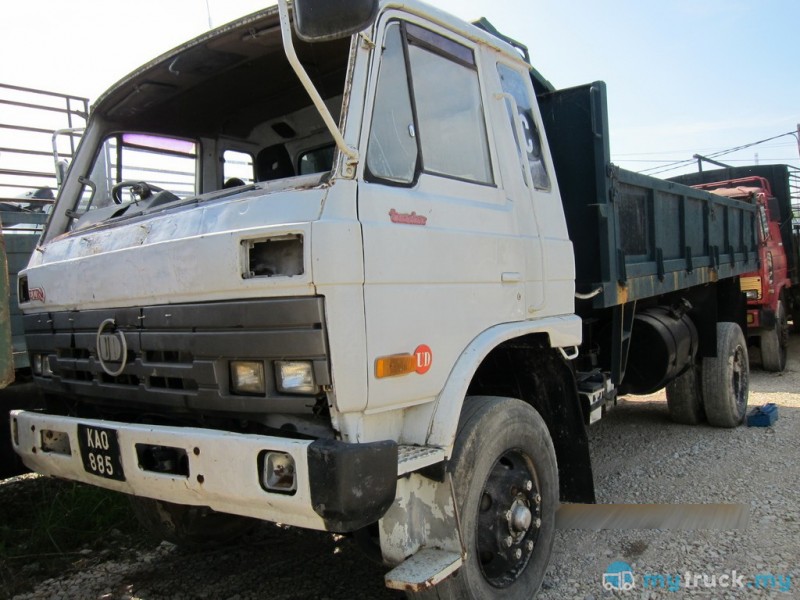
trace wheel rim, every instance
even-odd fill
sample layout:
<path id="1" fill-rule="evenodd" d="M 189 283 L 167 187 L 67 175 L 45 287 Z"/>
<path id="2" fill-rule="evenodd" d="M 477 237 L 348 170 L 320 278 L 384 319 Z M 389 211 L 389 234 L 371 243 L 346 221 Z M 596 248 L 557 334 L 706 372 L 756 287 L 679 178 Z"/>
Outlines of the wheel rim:
<path id="1" fill-rule="evenodd" d="M 515 449 L 507 451 L 495 462 L 483 488 L 478 513 L 476 542 L 478 562 L 484 577 L 493 587 L 504 588 L 514 583 L 524 571 L 534 551 L 541 526 L 541 493 L 533 462 L 523 451 Z"/>
<path id="2" fill-rule="evenodd" d="M 737 345 L 731 358 L 731 391 L 736 401 L 737 410 L 739 414 L 743 413 L 747 403 L 748 372 L 746 362 L 747 360 L 744 348 L 740 345 Z"/>

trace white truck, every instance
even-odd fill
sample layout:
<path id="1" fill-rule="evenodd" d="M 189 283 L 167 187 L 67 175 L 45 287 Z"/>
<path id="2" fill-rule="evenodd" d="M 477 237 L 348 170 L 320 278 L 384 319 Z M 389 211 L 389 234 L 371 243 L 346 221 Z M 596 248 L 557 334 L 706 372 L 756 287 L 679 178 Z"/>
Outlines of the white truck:
<path id="1" fill-rule="evenodd" d="M 595 501 L 586 429 L 620 393 L 646 393 L 668 386 L 669 410 L 677 420 L 733 427 L 742 421 L 747 403 L 748 355 L 742 332 L 746 308 L 737 277 L 756 265 L 755 207 L 741 202 L 623 171 L 608 163 L 608 128 L 603 83 L 557 91 L 531 67 L 524 47 L 500 35 L 485 21 L 473 26 L 417 1 L 367 0 L 281 0 L 280 4 L 209 32 L 131 73 L 97 101 L 39 246 L 18 282 L 34 376 L 48 399 L 47 411 L 11 413 L 14 448 L 35 471 L 129 493 L 141 522 L 175 542 L 225 538 L 256 519 L 353 534 L 392 567 L 386 584 L 414 596 L 458 598 L 531 598 L 539 588 L 550 557 L 558 503 Z M 152 170 L 175 173 L 174 181 L 147 181 Z"/>

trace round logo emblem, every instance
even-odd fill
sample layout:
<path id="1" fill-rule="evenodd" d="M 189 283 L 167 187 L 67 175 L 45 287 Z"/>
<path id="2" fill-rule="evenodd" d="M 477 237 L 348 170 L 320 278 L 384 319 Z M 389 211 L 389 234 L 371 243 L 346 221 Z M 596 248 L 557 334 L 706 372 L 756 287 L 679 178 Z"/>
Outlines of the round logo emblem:
<path id="1" fill-rule="evenodd" d="M 415 349 L 414 354 L 416 361 L 416 373 L 421 375 L 428 372 L 432 364 L 432 352 L 429 346 L 425 345 L 420 345 Z"/>
<path id="2" fill-rule="evenodd" d="M 115 377 L 121 374 L 125 369 L 127 362 L 127 345 L 125 337 L 122 332 L 116 330 L 114 319 L 107 319 L 101 323 L 98 329 L 96 337 L 96 350 L 98 359 L 103 370 L 110 376 Z"/>

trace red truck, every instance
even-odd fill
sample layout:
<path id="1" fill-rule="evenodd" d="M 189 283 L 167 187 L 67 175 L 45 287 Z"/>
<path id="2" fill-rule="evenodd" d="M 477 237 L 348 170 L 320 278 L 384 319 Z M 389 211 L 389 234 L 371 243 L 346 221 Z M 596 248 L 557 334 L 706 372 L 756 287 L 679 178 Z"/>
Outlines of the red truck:
<path id="1" fill-rule="evenodd" d="M 766 371 L 781 372 L 786 368 L 790 315 L 797 326 L 800 315 L 800 261 L 796 236 L 792 232 L 792 190 L 791 179 L 795 175 L 787 165 L 762 165 L 756 166 L 734 167 L 681 176 L 673 179 L 682 183 L 728 197 L 749 201 L 758 207 L 759 223 L 759 269 L 741 277 L 740 282 L 748 304 L 747 318 L 748 334 L 751 344 L 760 346 L 762 366 Z"/>

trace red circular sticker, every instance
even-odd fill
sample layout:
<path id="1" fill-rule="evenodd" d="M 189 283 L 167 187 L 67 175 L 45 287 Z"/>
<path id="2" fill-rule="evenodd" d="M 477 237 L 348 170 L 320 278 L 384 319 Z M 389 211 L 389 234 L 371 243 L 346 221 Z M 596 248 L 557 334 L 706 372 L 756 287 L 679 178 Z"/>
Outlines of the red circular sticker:
<path id="1" fill-rule="evenodd" d="M 420 345 L 415 349 L 414 354 L 416 361 L 416 373 L 421 375 L 428 372 L 432 364 L 432 352 L 429 346 L 425 345 Z"/>

